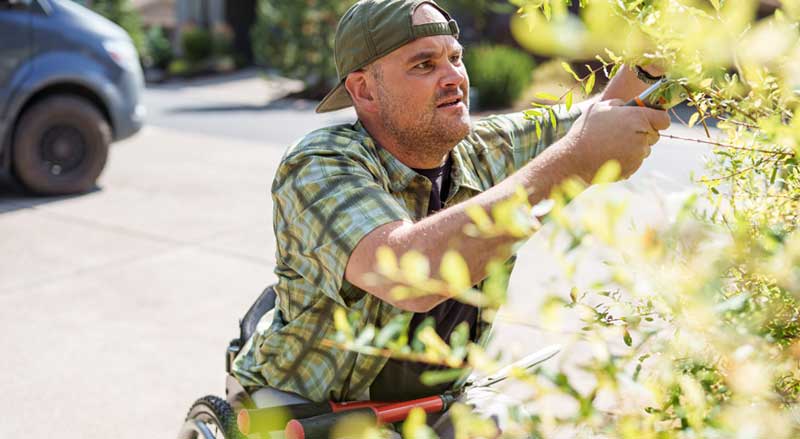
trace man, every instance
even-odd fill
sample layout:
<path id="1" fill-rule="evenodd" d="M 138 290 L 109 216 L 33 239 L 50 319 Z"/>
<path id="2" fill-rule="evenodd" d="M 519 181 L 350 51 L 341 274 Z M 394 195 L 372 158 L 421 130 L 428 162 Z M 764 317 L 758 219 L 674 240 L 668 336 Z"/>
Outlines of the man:
<path id="1" fill-rule="evenodd" d="M 610 159 L 618 160 L 626 177 L 636 171 L 670 121 L 665 112 L 618 105 L 648 87 L 631 68 L 622 69 L 599 97 L 575 106 L 569 114 L 561 107 L 556 128 L 545 119 L 540 139 L 533 124 L 520 114 L 490 117 L 472 124 L 467 108 L 469 85 L 454 20 L 431 0 L 360 0 L 342 17 L 336 32 L 335 58 L 341 83 L 318 106 L 320 113 L 354 105 L 359 122 L 314 131 L 286 152 L 273 183 L 274 221 L 277 244 L 278 310 L 248 343 L 235 363 L 234 373 L 245 386 L 256 390 L 253 397 L 283 404 L 311 400 L 400 400 L 436 394 L 452 384 L 429 389 L 419 382 L 419 375 L 430 366 L 349 352 L 322 343 L 334 337 L 333 311 L 338 305 L 361 314 L 360 324 L 382 326 L 398 315 L 407 315 L 409 338 L 428 317 L 443 340 L 465 321 L 473 341 L 488 333 L 478 309 L 441 295 L 398 300 L 389 293 L 391 286 L 368 283 L 367 274 L 375 271 L 375 252 L 384 245 L 399 255 L 415 249 L 428 257 L 434 274 L 446 250 L 456 249 L 466 258 L 473 284 L 480 285 L 488 262 L 506 252 L 513 238 L 475 239 L 463 233 L 469 205 L 489 210 L 524 186 L 533 205 L 548 196 L 553 187 L 571 175 L 590 182 L 598 168 Z"/>

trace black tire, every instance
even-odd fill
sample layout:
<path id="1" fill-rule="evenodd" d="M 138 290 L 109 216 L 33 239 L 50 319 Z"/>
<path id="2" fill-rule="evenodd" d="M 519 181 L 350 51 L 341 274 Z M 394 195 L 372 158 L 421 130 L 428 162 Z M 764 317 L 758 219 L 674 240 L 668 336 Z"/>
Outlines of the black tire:
<path id="1" fill-rule="evenodd" d="M 210 395 L 199 399 L 194 403 L 188 412 L 184 426 L 179 434 L 178 439 L 247 439 L 238 429 L 236 417 L 230 405 L 224 399 Z"/>
<path id="2" fill-rule="evenodd" d="M 97 108 L 91 102 L 77 96 L 55 95 L 38 102 L 26 110 L 20 118 L 14 133 L 13 150 L 13 166 L 15 174 L 27 188 L 39 194 L 54 195 L 80 193 L 94 189 L 96 181 L 105 166 L 111 141 L 111 130 L 108 122 Z"/>

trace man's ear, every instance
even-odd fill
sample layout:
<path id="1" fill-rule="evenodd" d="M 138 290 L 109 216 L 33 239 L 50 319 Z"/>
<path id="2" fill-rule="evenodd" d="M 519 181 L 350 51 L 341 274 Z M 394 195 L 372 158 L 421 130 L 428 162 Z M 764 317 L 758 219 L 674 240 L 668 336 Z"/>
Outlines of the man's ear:
<path id="1" fill-rule="evenodd" d="M 369 112 L 375 112 L 377 109 L 377 101 L 376 96 L 372 89 L 367 77 L 367 73 L 362 70 L 348 74 L 344 84 L 356 108 L 362 110 Z"/>

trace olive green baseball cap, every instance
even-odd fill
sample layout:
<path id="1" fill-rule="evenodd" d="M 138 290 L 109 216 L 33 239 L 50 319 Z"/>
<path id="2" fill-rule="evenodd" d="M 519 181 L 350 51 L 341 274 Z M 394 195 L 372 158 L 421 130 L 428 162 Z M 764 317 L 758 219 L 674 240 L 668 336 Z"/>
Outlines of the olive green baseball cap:
<path id="1" fill-rule="evenodd" d="M 445 10 L 431 0 L 360 0 L 351 7 L 339 21 L 335 35 L 334 54 L 339 84 L 320 102 L 316 110 L 319 113 L 337 110 L 354 105 L 344 85 L 344 81 L 348 74 L 363 68 L 380 58 L 416 39 L 429 36 L 444 35 L 451 35 L 458 38 L 459 30 L 456 23 Z M 413 25 L 412 16 L 417 7 L 425 3 L 430 4 L 441 12 L 447 21 Z"/>

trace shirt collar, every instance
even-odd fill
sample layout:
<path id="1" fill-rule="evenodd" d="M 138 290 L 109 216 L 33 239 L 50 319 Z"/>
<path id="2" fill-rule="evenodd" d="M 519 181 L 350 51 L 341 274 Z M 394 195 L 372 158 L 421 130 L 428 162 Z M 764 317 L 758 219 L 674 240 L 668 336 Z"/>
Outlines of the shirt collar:
<path id="1" fill-rule="evenodd" d="M 387 150 L 381 147 L 377 143 L 371 136 L 359 120 L 353 125 L 354 129 L 363 134 L 367 145 L 376 151 L 384 167 L 387 171 L 389 179 L 389 186 L 392 191 L 399 192 L 407 188 L 411 182 L 418 174 L 412 169 L 403 163 Z M 451 195 L 456 193 L 459 187 L 465 187 L 479 192 L 483 190 L 477 178 L 466 164 L 463 151 L 460 146 L 465 140 L 460 143 L 451 151 L 452 163 L 451 175 L 452 179 Z"/>
<path id="2" fill-rule="evenodd" d="M 365 143 L 376 151 L 383 166 L 387 171 L 390 189 L 395 192 L 399 192 L 408 187 L 411 182 L 418 174 L 399 160 L 387 150 L 381 147 L 371 136 L 359 120 L 354 124 L 354 128 L 364 135 Z"/>
<path id="3" fill-rule="evenodd" d="M 451 193 L 455 193 L 461 187 L 468 188 L 478 192 L 485 190 L 482 186 L 477 176 L 467 164 L 465 157 L 466 153 L 464 150 L 466 139 L 457 145 L 451 152 L 451 156 L 453 161 L 451 174 L 452 176 L 452 184 Z"/>

